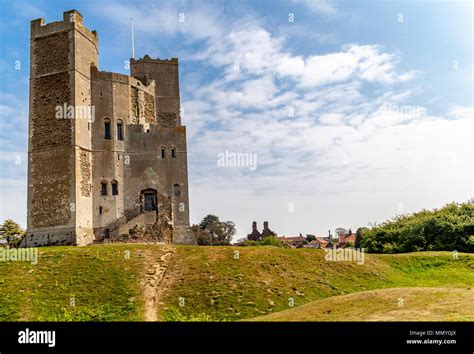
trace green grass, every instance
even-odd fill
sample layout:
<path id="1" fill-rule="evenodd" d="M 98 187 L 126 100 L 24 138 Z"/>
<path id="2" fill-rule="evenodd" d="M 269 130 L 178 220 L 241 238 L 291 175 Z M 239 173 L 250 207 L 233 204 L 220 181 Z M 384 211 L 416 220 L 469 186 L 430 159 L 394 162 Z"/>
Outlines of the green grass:
<path id="1" fill-rule="evenodd" d="M 415 287 L 454 287 L 465 288 L 474 286 L 474 255 L 460 254 L 458 260 L 453 259 L 450 252 L 428 252 L 397 255 L 365 255 L 364 265 L 347 262 L 329 262 L 325 260 L 323 251 L 314 249 L 285 249 L 273 247 L 214 247 L 170 246 L 176 248 L 176 255 L 171 259 L 167 274 L 171 278 L 166 288 L 161 290 L 159 319 L 177 321 L 228 321 L 248 319 L 290 309 L 292 303 L 295 307 L 314 301 L 354 293 L 386 288 Z M 104 245 L 85 247 L 56 247 L 40 248 L 38 265 L 22 262 L 0 262 L 0 321 L 33 320 L 40 321 L 141 321 L 143 312 L 143 287 L 141 282 L 148 266 L 144 256 L 145 251 L 157 260 L 163 251 L 160 245 Z M 130 258 L 125 257 L 126 252 L 130 252 Z M 240 256 L 235 260 L 236 250 Z"/>
<path id="2" fill-rule="evenodd" d="M 25 262 L 0 262 L 0 320 L 7 321 L 29 320 L 34 321 L 133 321 L 140 320 L 140 291 L 139 287 L 141 266 L 141 258 L 136 254 L 137 246 L 122 245 L 110 247 L 59 247 L 41 248 L 37 265 Z M 125 258 L 126 251 L 130 251 L 131 255 L 129 259 Z"/>
<path id="3" fill-rule="evenodd" d="M 474 321 L 474 288 L 421 288 L 398 288 L 382 289 L 332 297 L 314 301 L 298 307 L 254 318 L 249 321 L 389 321 Z"/>
<path id="4" fill-rule="evenodd" d="M 185 306 L 178 308 L 185 318 L 197 313 L 207 314 L 214 320 L 223 321 L 250 318 L 284 310 L 319 299 L 374 289 L 401 287 L 474 286 L 474 255 L 460 254 L 456 261 L 450 252 L 429 252 L 398 255 L 365 255 L 365 261 L 363 265 L 347 262 L 326 262 L 324 251 L 312 249 L 284 249 L 272 247 L 199 247 L 179 246 L 176 280 L 164 303 L 174 311 L 178 303 L 178 297 L 185 298 Z M 234 251 L 239 251 L 239 259 L 234 259 Z"/>

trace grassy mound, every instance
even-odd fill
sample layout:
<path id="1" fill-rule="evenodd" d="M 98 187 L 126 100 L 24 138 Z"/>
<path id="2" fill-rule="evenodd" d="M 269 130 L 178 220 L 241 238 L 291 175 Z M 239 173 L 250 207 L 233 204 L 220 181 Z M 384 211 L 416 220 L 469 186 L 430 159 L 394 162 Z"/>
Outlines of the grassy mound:
<path id="1" fill-rule="evenodd" d="M 363 265 L 350 262 L 326 262 L 324 251 L 313 249 L 286 249 L 271 247 L 195 247 L 181 246 L 178 250 L 175 267 L 175 281 L 171 292 L 167 295 L 165 304 L 172 307 L 173 314 L 178 310 L 183 315 L 179 318 L 174 316 L 162 318 L 170 320 L 191 318 L 197 314 L 207 314 L 214 320 L 236 320 L 254 317 L 284 310 L 318 299 L 376 289 L 402 287 L 470 287 L 474 286 L 474 255 L 460 254 L 458 259 L 453 259 L 451 252 L 427 252 L 397 255 L 365 255 L 365 261 Z M 184 306 L 179 306 L 179 298 L 185 299 Z"/>
<path id="2" fill-rule="evenodd" d="M 140 320 L 140 282 L 142 265 L 135 246 L 124 246 L 104 247 L 52 247 L 39 249 L 39 259 L 36 265 L 25 262 L 0 262 L 0 320 L 7 321 L 29 320 L 34 321 L 127 321 Z M 136 253 L 127 260 L 128 251 Z"/>
<path id="3" fill-rule="evenodd" d="M 458 259 L 453 258 L 451 252 L 427 252 L 397 255 L 365 255 L 364 265 L 348 262 L 327 262 L 323 251 L 314 249 L 285 249 L 273 247 L 216 247 L 168 246 L 173 248 L 174 253 L 167 263 L 165 283 L 156 285 L 158 293 L 157 318 L 161 320 L 186 321 L 223 321 L 247 319 L 291 309 L 313 301 L 377 289 L 411 287 L 474 288 L 474 255 L 460 253 Z M 139 321 L 143 319 L 145 304 L 143 280 L 155 260 L 159 260 L 164 251 L 162 245 L 104 245 L 85 247 L 57 247 L 41 248 L 37 265 L 24 262 L 0 262 L 0 321 L 30 320 L 35 321 Z M 436 296 L 426 296 L 428 302 Z"/>
<path id="4" fill-rule="evenodd" d="M 251 321 L 474 321 L 474 289 L 470 288 L 390 288 L 356 293 L 348 295 L 337 296 L 316 301 L 291 309 L 255 318 Z"/>

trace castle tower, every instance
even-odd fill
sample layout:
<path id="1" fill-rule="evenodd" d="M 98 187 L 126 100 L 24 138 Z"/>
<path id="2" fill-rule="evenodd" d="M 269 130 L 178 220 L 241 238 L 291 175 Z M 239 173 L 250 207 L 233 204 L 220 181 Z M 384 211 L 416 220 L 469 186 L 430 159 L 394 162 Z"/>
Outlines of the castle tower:
<path id="1" fill-rule="evenodd" d="M 91 104 L 91 65 L 97 66 L 98 56 L 98 38 L 95 31 L 91 32 L 83 26 L 82 17 L 76 10 L 64 12 L 62 21 L 45 24 L 44 19 L 31 20 L 30 55 L 29 141 L 28 150 L 28 198 L 27 235 L 22 245 L 27 247 L 34 246 L 62 244 L 83 245 L 91 243 L 93 239 L 92 225 L 91 164 L 91 148 L 90 115 L 93 111 Z"/>
<path id="2" fill-rule="evenodd" d="M 173 58 L 168 60 L 152 59 L 146 54 L 143 59 L 136 60 L 131 57 L 130 66 L 131 76 L 135 77 L 143 81 L 155 80 L 157 84 L 155 90 L 157 117 L 157 123 L 163 127 L 170 127 L 181 126 L 180 107 L 179 78 L 178 58 Z"/>
<path id="3" fill-rule="evenodd" d="M 162 159 L 158 172 L 158 177 L 163 183 L 165 194 L 171 196 L 172 206 L 173 232 L 173 243 L 195 243 L 189 224 L 189 206 L 188 185 L 186 127 L 181 125 L 179 82 L 179 68 L 178 59 L 174 58 L 167 60 L 153 59 L 146 55 L 141 59 L 130 59 L 131 76 L 139 79 L 145 83 L 155 81 L 156 117 L 158 140 L 163 147 L 170 147 L 170 151 L 164 153 L 171 155 L 169 159 Z"/>

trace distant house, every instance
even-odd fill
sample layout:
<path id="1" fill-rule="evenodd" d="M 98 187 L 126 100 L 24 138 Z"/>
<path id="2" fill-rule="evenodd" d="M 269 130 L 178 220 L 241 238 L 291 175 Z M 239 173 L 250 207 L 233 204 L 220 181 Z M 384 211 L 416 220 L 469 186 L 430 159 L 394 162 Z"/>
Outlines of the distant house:
<path id="1" fill-rule="evenodd" d="M 339 244 L 344 243 L 344 245 L 349 242 L 355 243 L 356 236 L 357 235 L 350 230 L 346 233 L 340 233 L 338 234 Z"/>
<path id="2" fill-rule="evenodd" d="M 270 236 L 274 236 L 276 235 L 273 231 L 269 229 L 268 222 L 269 221 L 265 221 L 263 224 L 263 230 L 261 234 L 257 229 L 257 224 L 255 220 L 252 224 L 252 232 L 246 236 L 248 240 L 257 241 L 261 240 L 266 237 Z"/>
<path id="3" fill-rule="evenodd" d="M 253 241 L 258 241 L 262 239 L 261 234 L 257 229 L 257 224 L 255 220 L 252 224 L 252 231 L 251 233 L 247 235 L 247 239 Z"/>
<path id="4" fill-rule="evenodd" d="M 328 242 L 326 239 L 317 237 L 316 239 L 311 241 L 308 245 L 305 245 L 305 247 L 310 248 L 326 248 L 328 243 Z"/>
<path id="5" fill-rule="evenodd" d="M 288 237 L 283 236 L 281 237 L 277 237 L 278 239 L 287 245 L 293 248 L 302 248 L 306 241 L 307 241 L 305 237 L 303 237 L 300 233 L 300 236 Z"/>
<path id="6" fill-rule="evenodd" d="M 264 224 L 264 228 L 261 235 L 262 237 L 262 238 L 270 236 L 275 236 L 276 234 L 272 231 L 269 229 L 268 225 L 268 221 L 265 221 Z"/>

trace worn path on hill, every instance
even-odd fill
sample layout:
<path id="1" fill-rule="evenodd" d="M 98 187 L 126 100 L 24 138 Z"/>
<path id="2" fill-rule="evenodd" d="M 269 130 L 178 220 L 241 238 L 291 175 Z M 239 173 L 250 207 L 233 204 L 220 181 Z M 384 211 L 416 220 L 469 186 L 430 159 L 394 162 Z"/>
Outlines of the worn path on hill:
<path id="1" fill-rule="evenodd" d="M 144 286 L 143 297 L 144 310 L 143 317 L 143 321 L 158 321 L 159 308 L 164 302 L 160 302 L 172 281 L 172 275 L 169 269 L 170 262 L 176 252 L 174 248 L 164 244 L 160 249 L 159 253 L 148 250 L 144 252 L 146 267 L 145 276 L 142 285 Z"/>

